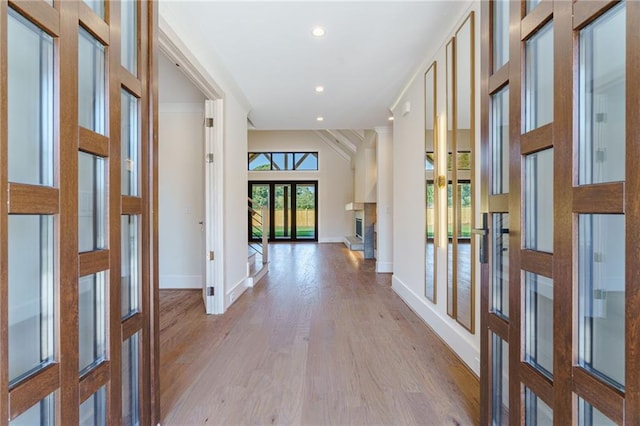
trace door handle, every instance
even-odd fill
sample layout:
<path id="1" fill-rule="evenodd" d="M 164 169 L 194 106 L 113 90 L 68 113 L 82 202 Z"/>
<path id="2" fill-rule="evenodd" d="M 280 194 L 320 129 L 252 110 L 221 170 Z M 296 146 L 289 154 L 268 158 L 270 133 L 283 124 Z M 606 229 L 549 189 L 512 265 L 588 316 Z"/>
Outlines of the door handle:
<path id="1" fill-rule="evenodd" d="M 474 234 L 480 236 L 479 261 L 482 265 L 488 263 L 488 256 L 487 249 L 489 232 L 488 225 L 488 213 L 482 213 L 482 228 L 474 228 L 470 231 Z"/>

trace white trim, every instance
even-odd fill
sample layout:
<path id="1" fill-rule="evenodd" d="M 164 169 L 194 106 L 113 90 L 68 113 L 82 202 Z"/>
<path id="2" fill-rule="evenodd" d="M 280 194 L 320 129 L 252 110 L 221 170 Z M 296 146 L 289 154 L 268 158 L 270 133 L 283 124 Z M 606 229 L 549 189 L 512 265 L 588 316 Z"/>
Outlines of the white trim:
<path id="1" fill-rule="evenodd" d="M 389 126 L 384 126 L 380 127 L 375 127 L 374 129 L 377 134 L 392 134 L 393 132 L 393 127 Z"/>
<path id="2" fill-rule="evenodd" d="M 376 272 L 379 273 L 393 273 L 393 262 L 376 262 Z"/>
<path id="3" fill-rule="evenodd" d="M 314 134 L 320 138 L 324 142 L 328 145 L 337 153 L 344 159 L 349 162 L 353 161 L 352 160 L 352 156 L 348 153 L 338 144 L 330 139 L 318 130 L 313 130 Z"/>
<path id="4" fill-rule="evenodd" d="M 225 295 L 225 311 L 246 291 L 248 287 L 247 282 L 247 276 L 233 286 Z"/>
<path id="5" fill-rule="evenodd" d="M 197 59 L 162 16 L 159 16 L 158 35 L 158 45 L 161 51 L 174 63 L 178 65 L 190 81 L 209 99 L 218 99 L 224 97 L 225 93 L 215 82 L 213 78 L 204 70 Z"/>
<path id="6" fill-rule="evenodd" d="M 344 237 L 324 237 L 318 239 L 318 243 L 322 243 L 320 244 L 327 243 L 343 243 L 344 241 Z"/>
<path id="7" fill-rule="evenodd" d="M 202 289 L 203 279 L 202 275 L 173 275 L 165 274 L 159 276 L 159 289 Z"/>
<path id="8" fill-rule="evenodd" d="M 410 288 L 394 275 L 392 278 L 392 288 L 397 295 L 402 298 L 405 303 L 448 345 L 475 374 L 479 377 L 480 373 L 480 352 L 473 342 L 473 335 L 470 334 L 452 319 L 440 316 L 433 306 L 413 292 Z"/>

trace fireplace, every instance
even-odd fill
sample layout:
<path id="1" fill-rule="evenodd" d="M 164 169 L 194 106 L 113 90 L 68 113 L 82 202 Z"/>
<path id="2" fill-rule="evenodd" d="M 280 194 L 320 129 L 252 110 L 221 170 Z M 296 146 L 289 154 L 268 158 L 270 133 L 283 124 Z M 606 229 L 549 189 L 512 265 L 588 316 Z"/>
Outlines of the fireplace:
<path id="1" fill-rule="evenodd" d="M 363 239 L 363 222 L 362 218 L 355 218 L 355 236 L 361 240 Z"/>

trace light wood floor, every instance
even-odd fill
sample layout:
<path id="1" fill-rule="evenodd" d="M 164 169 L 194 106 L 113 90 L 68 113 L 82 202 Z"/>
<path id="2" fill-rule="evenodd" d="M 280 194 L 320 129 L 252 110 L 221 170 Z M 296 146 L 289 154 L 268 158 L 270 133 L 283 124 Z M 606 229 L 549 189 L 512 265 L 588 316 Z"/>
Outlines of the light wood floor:
<path id="1" fill-rule="evenodd" d="M 249 290 L 222 316 L 205 316 L 199 291 L 161 291 L 161 401 L 163 425 L 245 424 L 338 425 L 349 424 L 384 425 L 471 425 L 479 423 L 479 385 L 477 379 L 436 336 L 390 289 L 390 275 L 375 274 L 373 261 L 363 260 L 361 254 L 348 251 L 343 244 L 275 244 L 270 247 L 270 272 L 253 290 Z"/>

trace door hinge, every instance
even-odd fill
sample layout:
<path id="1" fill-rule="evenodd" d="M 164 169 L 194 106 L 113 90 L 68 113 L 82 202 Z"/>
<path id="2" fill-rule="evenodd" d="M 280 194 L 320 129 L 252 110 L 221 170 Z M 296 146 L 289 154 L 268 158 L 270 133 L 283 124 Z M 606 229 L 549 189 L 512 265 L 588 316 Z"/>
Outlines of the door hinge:
<path id="1" fill-rule="evenodd" d="M 211 260 L 211 261 L 215 260 L 215 256 L 213 251 L 210 251 L 209 254 L 209 260 Z"/>
<path id="2" fill-rule="evenodd" d="M 205 127 L 210 128 L 214 127 L 214 119 L 212 118 L 205 118 Z"/>
<path id="3" fill-rule="evenodd" d="M 214 161 L 214 154 L 212 153 L 208 153 L 206 156 L 206 162 L 209 163 L 213 163 Z"/>
<path id="4" fill-rule="evenodd" d="M 207 287 L 207 295 L 210 296 L 215 296 L 215 287 Z"/>

